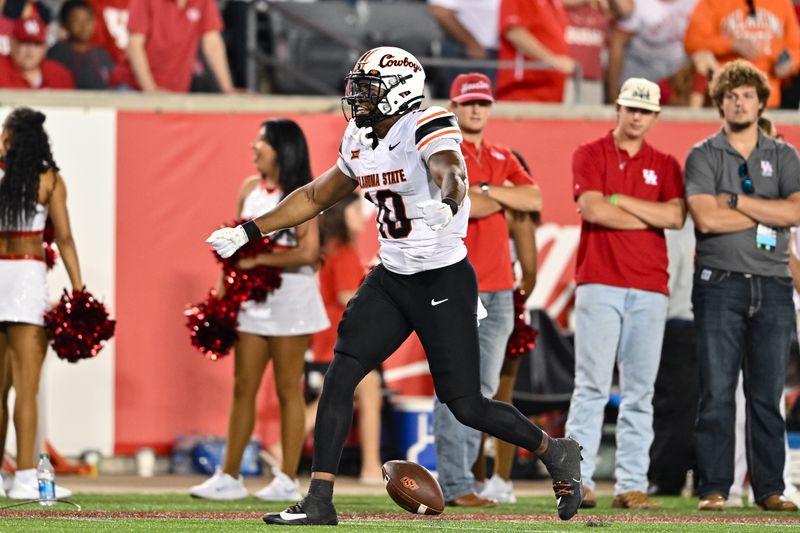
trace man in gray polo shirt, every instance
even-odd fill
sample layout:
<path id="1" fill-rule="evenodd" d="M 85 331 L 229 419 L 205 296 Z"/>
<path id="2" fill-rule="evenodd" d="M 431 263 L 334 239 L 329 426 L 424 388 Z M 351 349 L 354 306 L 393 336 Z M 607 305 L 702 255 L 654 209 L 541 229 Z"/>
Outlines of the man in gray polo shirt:
<path id="1" fill-rule="evenodd" d="M 765 135 L 756 125 L 771 92 L 765 75 L 748 62 L 739 60 L 727 64 L 711 83 L 710 92 L 723 120 L 722 130 L 693 147 L 686 161 L 686 191 L 688 206 L 697 228 L 696 263 L 692 298 L 697 336 L 697 357 L 700 381 L 700 405 L 695 437 L 699 480 L 700 510 L 722 510 L 734 475 L 734 450 L 735 392 L 740 369 L 744 376 L 747 405 L 747 457 L 755 499 L 760 508 L 773 511 L 797 511 L 797 506 L 783 498 L 784 436 L 786 427 L 779 408 L 795 320 L 788 260 L 789 227 L 800 224 L 800 162 L 795 148 Z"/>

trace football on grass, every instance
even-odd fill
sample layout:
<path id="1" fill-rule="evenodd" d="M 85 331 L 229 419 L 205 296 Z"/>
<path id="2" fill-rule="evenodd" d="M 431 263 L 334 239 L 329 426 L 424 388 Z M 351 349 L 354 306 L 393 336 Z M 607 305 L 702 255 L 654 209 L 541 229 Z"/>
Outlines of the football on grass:
<path id="1" fill-rule="evenodd" d="M 442 513 L 444 509 L 444 497 L 438 482 L 428 470 L 422 466 L 412 462 L 399 460 L 385 462 L 382 468 L 382 472 L 387 492 L 394 502 L 402 508 L 413 514 L 437 515 Z"/>

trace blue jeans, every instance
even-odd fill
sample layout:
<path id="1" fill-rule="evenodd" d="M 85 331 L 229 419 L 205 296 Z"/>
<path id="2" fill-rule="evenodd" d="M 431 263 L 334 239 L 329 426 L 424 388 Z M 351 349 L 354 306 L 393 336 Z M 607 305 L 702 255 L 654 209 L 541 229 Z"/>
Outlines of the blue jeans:
<path id="1" fill-rule="evenodd" d="M 786 426 L 780 411 L 780 401 L 783 390 L 792 334 L 795 326 L 791 279 L 739 274 L 697 266 L 692 296 L 697 336 L 697 355 L 700 383 L 700 404 L 695 436 L 700 496 L 717 493 L 727 497 L 734 477 L 735 415 L 735 395 L 740 369 L 743 375 L 746 404 L 746 452 L 752 487 L 757 502 L 784 491 L 783 472 L 785 457 L 784 442 Z"/>
<path id="2" fill-rule="evenodd" d="M 433 430 L 435 441 L 438 478 L 446 502 L 473 492 L 474 477 L 471 470 L 478 455 L 482 433 L 457 421 L 446 405 L 441 403 L 438 398 L 434 400 L 433 419 Z M 492 398 L 495 394 L 499 385 L 500 372 L 504 361 L 507 342 L 513 328 L 513 295 L 511 290 L 478 293 L 480 298 L 489 315 L 481 321 L 479 327 L 481 392 L 485 397 Z"/>
<path id="3" fill-rule="evenodd" d="M 615 466 L 615 494 L 637 491 L 646 492 L 648 485 L 649 452 L 653 437 L 653 397 L 655 381 L 659 365 L 667 310 L 667 296 L 657 292 L 595 284 L 585 284 L 576 288 L 575 367 L 575 384 L 566 425 L 566 434 L 575 438 L 583 447 L 581 468 L 584 486 L 594 490 L 595 463 L 601 439 L 605 406 L 608 402 L 615 363 L 618 367 L 621 398 L 617 423 L 617 446 Z"/>

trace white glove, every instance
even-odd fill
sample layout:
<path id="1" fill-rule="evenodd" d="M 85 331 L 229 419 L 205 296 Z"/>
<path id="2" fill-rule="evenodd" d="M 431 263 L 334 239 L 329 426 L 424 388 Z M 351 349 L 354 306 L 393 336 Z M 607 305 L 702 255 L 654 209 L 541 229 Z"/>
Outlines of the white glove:
<path id="1" fill-rule="evenodd" d="M 215 231 L 206 239 L 206 243 L 211 244 L 217 254 L 224 259 L 231 256 L 249 240 L 243 226 L 221 228 Z"/>
<path id="2" fill-rule="evenodd" d="M 428 200 L 415 204 L 422 211 L 424 222 L 434 231 L 439 231 L 448 225 L 453 218 L 453 213 L 450 206 L 438 200 Z"/>
<path id="3" fill-rule="evenodd" d="M 374 136 L 372 127 L 363 127 L 359 128 L 355 123 L 355 119 L 350 119 L 346 133 L 366 148 L 373 148 L 373 136 Z"/>

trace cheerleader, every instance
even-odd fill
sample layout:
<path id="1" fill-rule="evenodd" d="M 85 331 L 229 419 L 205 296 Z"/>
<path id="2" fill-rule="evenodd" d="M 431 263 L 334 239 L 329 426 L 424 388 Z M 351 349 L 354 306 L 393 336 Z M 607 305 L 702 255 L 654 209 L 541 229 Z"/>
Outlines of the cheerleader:
<path id="1" fill-rule="evenodd" d="M 34 454 L 38 415 L 37 399 L 41 370 L 47 349 L 47 336 L 45 332 L 43 314 L 49 309 L 46 279 L 47 268 L 43 250 L 43 233 L 48 215 L 55 226 L 55 239 L 73 289 L 81 289 L 83 285 L 75 246 L 72 236 L 66 202 L 66 186 L 52 155 L 48 136 L 43 127 L 46 115 L 28 108 L 17 108 L 5 120 L 0 138 L 0 154 L 5 164 L 5 173 L 0 180 L 0 365 L 6 365 L 6 357 L 10 358 L 11 378 L 16 394 L 13 416 L 17 437 L 17 470 L 8 497 L 15 499 L 35 499 L 39 496 Z M 68 497 L 72 492 L 56 486 L 56 498 Z"/>
<path id="2" fill-rule="evenodd" d="M 297 471 L 301 456 L 305 430 L 305 404 L 302 386 L 305 352 L 309 347 L 312 334 L 327 328 L 329 323 L 317 284 L 314 267 L 319 259 L 320 245 L 317 219 L 313 219 L 295 228 L 279 231 L 271 237 L 276 246 L 273 252 L 239 260 L 237 268 L 247 269 L 262 265 L 282 268 L 281 287 L 268 295 L 266 302 L 247 301 L 243 303 L 238 316 L 238 337 L 234 349 L 234 388 L 229 420 L 225 464 L 211 478 L 190 490 L 191 496 L 219 500 L 241 499 L 248 495 L 240 474 L 241 458 L 255 426 L 256 397 L 267 363 L 272 362 L 280 409 L 282 464 L 271 483 L 254 495 L 259 499 L 276 501 L 301 499 Z M 242 218 L 254 218 L 272 209 L 282 198 L 312 180 L 307 145 L 303 132 L 295 122 L 287 119 L 271 119 L 263 124 L 252 148 L 258 174 L 243 181 L 238 198 L 238 215 Z"/>

